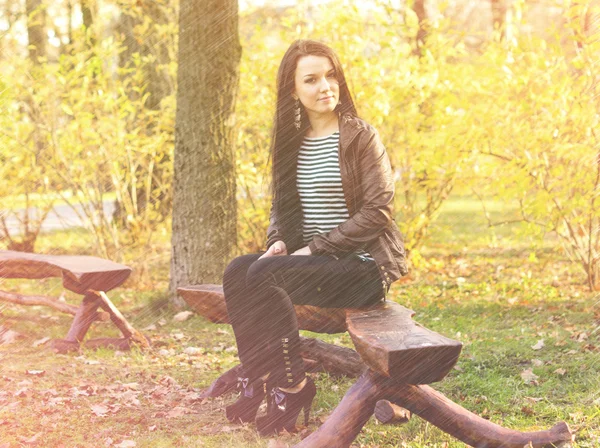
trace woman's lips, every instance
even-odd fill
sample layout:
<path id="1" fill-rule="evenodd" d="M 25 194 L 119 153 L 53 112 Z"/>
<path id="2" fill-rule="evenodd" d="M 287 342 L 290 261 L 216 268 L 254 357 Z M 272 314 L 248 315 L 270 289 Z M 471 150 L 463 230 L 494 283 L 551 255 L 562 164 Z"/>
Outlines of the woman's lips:
<path id="1" fill-rule="evenodd" d="M 329 96 L 329 97 L 322 98 L 318 101 L 326 101 L 333 100 L 334 97 L 333 96 Z"/>

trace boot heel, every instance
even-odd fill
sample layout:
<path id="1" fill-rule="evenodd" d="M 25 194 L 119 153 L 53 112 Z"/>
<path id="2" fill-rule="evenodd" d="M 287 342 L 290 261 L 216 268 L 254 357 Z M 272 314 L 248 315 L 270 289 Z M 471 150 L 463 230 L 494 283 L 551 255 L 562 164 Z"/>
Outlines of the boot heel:
<path id="1" fill-rule="evenodd" d="M 310 417 L 310 411 L 312 406 L 312 402 L 308 405 L 309 406 L 304 408 L 304 426 L 308 426 L 309 419 Z"/>

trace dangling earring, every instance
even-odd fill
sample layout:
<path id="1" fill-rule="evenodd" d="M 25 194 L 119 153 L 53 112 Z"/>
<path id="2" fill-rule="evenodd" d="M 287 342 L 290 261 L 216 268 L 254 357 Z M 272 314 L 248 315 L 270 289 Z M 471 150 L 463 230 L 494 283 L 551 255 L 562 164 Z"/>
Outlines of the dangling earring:
<path id="1" fill-rule="evenodd" d="M 295 99 L 294 112 L 295 115 L 294 124 L 297 130 L 300 130 L 301 126 L 301 112 L 299 99 Z"/>

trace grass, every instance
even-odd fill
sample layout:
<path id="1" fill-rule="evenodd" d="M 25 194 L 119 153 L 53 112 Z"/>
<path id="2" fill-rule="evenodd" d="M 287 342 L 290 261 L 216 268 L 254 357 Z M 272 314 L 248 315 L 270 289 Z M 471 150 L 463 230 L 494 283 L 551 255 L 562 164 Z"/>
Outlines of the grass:
<path id="1" fill-rule="evenodd" d="M 465 408 L 506 427 L 525 431 L 549 428 L 562 419 L 576 432 L 574 447 L 600 447 L 600 295 L 587 291 L 581 268 L 566 259 L 552 238 L 542 240 L 521 236 L 519 224 L 489 229 L 475 202 L 465 197 L 448 201 L 422 252 L 428 265 L 393 285 L 389 298 L 417 311 L 416 320 L 432 330 L 464 342 L 461 358 L 448 377 L 434 387 Z M 168 238 L 164 238 L 162 251 L 149 266 L 156 291 L 131 284 L 112 293 L 111 297 L 137 328 L 145 328 L 154 345 L 152 351 L 120 353 L 110 350 L 88 351 L 71 355 L 54 355 L 43 345 L 33 347 L 41 338 L 65 336 L 71 317 L 43 308 L 0 304 L 0 324 L 24 335 L 12 345 L 0 345 L 0 447 L 36 446 L 71 447 L 126 446 L 123 441 L 133 441 L 140 447 L 266 447 L 270 442 L 258 437 L 252 425 L 230 425 L 224 417 L 224 408 L 235 396 L 206 401 L 198 400 L 199 391 L 238 361 L 231 327 L 212 324 L 197 315 L 178 323 L 171 318 L 178 310 L 171 308 L 165 298 L 168 270 Z M 416 416 L 407 424 L 397 427 L 379 425 L 372 418 L 355 442 L 355 447 L 463 447 L 461 443 Z M 318 390 L 310 431 L 332 411 L 353 381 L 315 374 Z M 43 236 L 41 252 L 84 253 L 91 240 L 79 231 Z M 58 295 L 62 291 L 60 280 L 52 279 L 33 281 L 4 280 L 0 289 Z M 117 335 L 111 323 L 95 323 L 90 332 L 91 337 Z M 500 220 L 514 212 L 501 204 L 490 204 L 489 211 Z M 348 335 L 320 335 L 324 340 L 351 347 Z M 292 445 L 299 436 L 280 436 L 279 442 Z M 529 369 L 537 377 L 527 383 L 522 376 Z M 187 347 L 198 347 L 197 353 L 185 352 Z M 542 340 L 543 348 L 532 349 Z M 66 295 L 71 302 L 78 297 Z"/>

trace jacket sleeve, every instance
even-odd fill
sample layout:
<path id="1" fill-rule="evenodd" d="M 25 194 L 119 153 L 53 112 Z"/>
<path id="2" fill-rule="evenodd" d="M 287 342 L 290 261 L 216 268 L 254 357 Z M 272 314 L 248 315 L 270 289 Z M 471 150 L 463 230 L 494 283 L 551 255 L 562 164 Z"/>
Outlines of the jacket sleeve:
<path id="1" fill-rule="evenodd" d="M 269 224 L 267 231 L 267 241 L 266 245 L 267 251 L 271 245 L 280 240 L 285 242 L 282 233 L 279 220 L 279 215 L 275 200 L 273 200 L 271 207 L 270 213 Z"/>
<path id="2" fill-rule="evenodd" d="M 358 155 L 361 185 L 363 196 L 362 205 L 354 215 L 327 233 L 315 235 L 309 245 L 311 252 L 316 255 L 321 254 L 345 252 L 351 252 L 365 247 L 367 243 L 377 238 L 393 220 L 393 212 L 394 184 L 390 160 L 377 132 L 373 131 L 365 136 L 358 137 L 367 142 L 359 141 L 359 151 Z"/>

